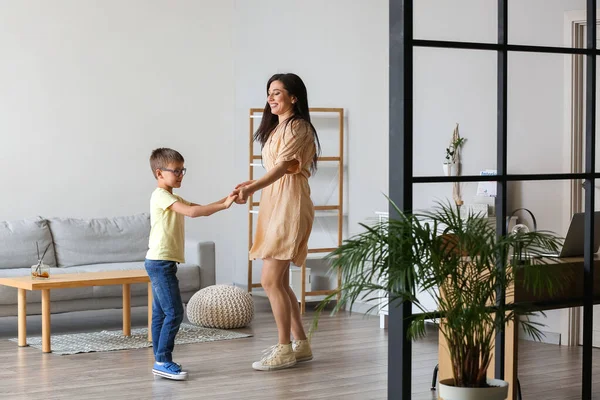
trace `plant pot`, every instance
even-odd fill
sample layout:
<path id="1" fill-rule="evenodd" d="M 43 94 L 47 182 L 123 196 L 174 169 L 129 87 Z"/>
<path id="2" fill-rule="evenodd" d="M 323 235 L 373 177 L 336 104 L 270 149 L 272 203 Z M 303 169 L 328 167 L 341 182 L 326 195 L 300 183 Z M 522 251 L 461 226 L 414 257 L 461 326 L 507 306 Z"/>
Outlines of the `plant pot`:
<path id="1" fill-rule="evenodd" d="M 456 176 L 458 175 L 458 171 L 457 164 L 455 163 L 444 163 L 443 166 L 444 175 L 447 176 Z"/>
<path id="2" fill-rule="evenodd" d="M 440 399 L 447 400 L 505 400 L 508 395 L 508 382 L 496 379 L 488 379 L 487 381 L 490 387 L 484 388 L 475 388 L 457 387 L 453 386 L 454 382 L 454 379 L 446 379 L 439 382 L 439 393 Z"/>

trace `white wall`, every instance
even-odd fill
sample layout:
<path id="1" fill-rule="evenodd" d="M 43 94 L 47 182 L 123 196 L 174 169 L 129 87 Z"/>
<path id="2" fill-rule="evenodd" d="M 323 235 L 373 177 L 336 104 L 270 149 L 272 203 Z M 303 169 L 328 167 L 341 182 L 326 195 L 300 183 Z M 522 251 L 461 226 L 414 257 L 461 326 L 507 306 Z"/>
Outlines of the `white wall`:
<path id="1" fill-rule="evenodd" d="M 357 231 L 358 223 L 374 216 L 373 211 L 386 208 L 387 177 L 388 81 L 388 5 L 382 0 L 350 4 L 341 0 L 325 2 L 265 1 L 104 1 L 101 8 L 94 3 L 64 0 L 49 2 L 27 0 L 3 2 L 0 9 L 0 46 L 3 50 L 3 61 L 0 65 L 0 129 L 2 152 L 0 163 L 17 198 L 3 195 L 0 201 L 0 220 L 21 218 L 34 215 L 51 216 L 94 217 L 124 215 L 148 210 L 148 197 L 155 184 L 147 162 L 151 149 L 163 145 L 182 151 L 189 171 L 180 193 L 194 202 L 205 203 L 221 197 L 236 183 L 247 178 L 248 108 L 264 106 L 266 81 L 274 72 L 289 71 L 298 73 L 308 86 L 310 104 L 314 107 L 342 107 L 346 110 L 347 160 L 347 225 L 351 234 Z M 217 246 L 217 281 L 246 283 L 247 213 L 245 206 L 233 209 L 202 220 L 187 220 L 187 235 L 214 240 Z"/>
<path id="2" fill-rule="evenodd" d="M 38 215 L 45 216 L 99 217 L 123 215 L 148 211 L 149 197 L 156 184 L 149 167 L 148 158 L 153 147 L 166 146 L 180 150 L 186 159 L 188 173 L 180 193 L 193 202 L 206 203 L 222 197 L 235 183 L 232 143 L 234 92 L 232 40 L 233 2 L 220 0 L 154 0 L 107 0 L 100 2 L 69 0 L 40 1 L 14 0 L 0 3 L 0 165 L 4 181 L 0 203 L 0 221 Z M 187 234 L 217 241 L 218 280 L 230 281 L 235 257 L 230 250 L 234 246 L 230 233 L 233 215 L 223 213 L 207 219 L 187 221 Z"/>
<path id="3" fill-rule="evenodd" d="M 383 0 L 354 2 L 343 0 L 318 1 L 268 0 L 244 1 L 238 0 L 235 4 L 234 35 L 235 51 L 235 100 L 236 168 L 242 181 L 248 176 L 248 109 L 252 107 L 264 107 L 266 99 L 266 83 L 270 76 L 279 72 L 294 72 L 302 78 L 308 88 L 310 107 L 343 107 L 346 111 L 348 201 L 345 206 L 348 213 L 347 221 L 350 235 L 358 231 L 358 223 L 375 217 L 374 211 L 388 208 L 383 193 L 387 193 L 388 179 L 387 168 L 388 128 L 388 1 Z M 247 247 L 246 210 L 238 209 L 234 211 L 242 229 L 235 234 L 238 246 L 235 281 L 245 285 L 247 279 L 246 254 L 242 249 Z M 254 282 L 259 281 L 260 268 L 254 272 Z M 315 180 L 326 174 L 324 165 Z"/>
<path id="4" fill-rule="evenodd" d="M 415 175 L 440 175 L 445 149 L 450 139 L 455 122 L 460 122 L 461 135 L 468 140 L 463 149 L 463 174 L 478 174 L 481 169 L 496 167 L 496 54 L 492 52 L 459 50 L 415 49 L 415 164 Z M 536 54 L 510 53 L 508 63 L 508 173 L 570 172 L 570 147 L 569 132 L 565 130 L 564 111 L 568 101 L 564 90 L 565 56 Z M 419 0 L 415 5 L 415 38 L 428 39 L 497 42 L 497 2 L 492 0 L 466 0 L 447 2 L 432 0 Z M 585 8 L 585 0 L 514 0 L 509 2 L 509 43 L 537 45 L 563 46 L 563 20 L 565 11 Z M 568 182 L 524 182 L 510 185 L 508 211 L 522 206 L 531 209 L 538 219 L 538 228 L 552 230 L 564 236 L 570 218 L 569 207 Z M 432 199 L 450 197 L 452 192 L 449 184 L 418 185 L 415 189 L 414 208 L 425 208 L 431 204 Z M 538 319 L 545 324 L 544 331 L 567 335 L 568 310 L 549 311 L 546 318 Z M 465 203 L 484 201 L 475 197 L 476 185 L 466 183 L 463 187 Z"/>

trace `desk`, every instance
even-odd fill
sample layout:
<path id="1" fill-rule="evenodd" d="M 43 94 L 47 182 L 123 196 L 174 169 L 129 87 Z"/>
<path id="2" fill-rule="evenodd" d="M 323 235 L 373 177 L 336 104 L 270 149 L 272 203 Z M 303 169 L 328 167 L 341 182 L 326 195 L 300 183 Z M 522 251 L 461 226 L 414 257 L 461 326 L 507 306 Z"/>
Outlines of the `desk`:
<path id="1" fill-rule="evenodd" d="M 575 307 L 583 305 L 584 280 L 583 275 L 583 256 L 574 258 L 548 259 L 549 264 L 539 266 L 546 270 L 548 274 L 563 277 L 570 277 L 568 283 L 562 288 L 561 292 L 550 295 L 547 292 L 535 295 L 519 284 L 523 280 L 518 274 L 515 280 L 516 283 L 512 299 L 507 295 L 507 302 L 514 302 L 515 304 L 531 306 L 533 310 L 545 310 Z M 509 384 L 509 393 L 507 400 L 516 400 L 516 384 L 518 373 L 518 321 L 508 325 L 505 331 L 505 379 Z M 445 339 L 440 332 L 438 352 L 439 366 L 438 376 L 440 380 L 452 378 L 451 365 Z M 600 302 L 600 256 L 594 255 L 594 295 L 596 304 Z M 494 364 L 493 361 L 488 370 L 488 377 L 494 377 Z"/>

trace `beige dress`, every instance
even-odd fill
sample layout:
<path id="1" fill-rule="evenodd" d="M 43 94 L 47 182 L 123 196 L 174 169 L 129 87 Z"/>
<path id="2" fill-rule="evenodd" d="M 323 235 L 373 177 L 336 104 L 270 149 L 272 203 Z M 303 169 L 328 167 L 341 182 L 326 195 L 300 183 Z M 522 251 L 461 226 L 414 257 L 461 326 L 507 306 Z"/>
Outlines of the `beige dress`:
<path id="1" fill-rule="evenodd" d="M 308 181 L 310 175 L 310 166 L 316 151 L 314 135 L 309 124 L 303 121 L 295 121 L 288 124 L 283 123 L 277 126 L 263 147 L 262 154 L 263 164 L 268 171 L 281 162 L 296 160 L 300 163 L 290 168 L 285 175 L 275 182 L 262 190 L 254 242 L 249 254 L 250 259 L 259 259 L 271 258 L 282 260 L 290 260 L 299 267 L 305 262 L 308 248 L 308 241 L 312 228 L 314 216 L 314 208 L 310 195 L 310 189 Z"/>

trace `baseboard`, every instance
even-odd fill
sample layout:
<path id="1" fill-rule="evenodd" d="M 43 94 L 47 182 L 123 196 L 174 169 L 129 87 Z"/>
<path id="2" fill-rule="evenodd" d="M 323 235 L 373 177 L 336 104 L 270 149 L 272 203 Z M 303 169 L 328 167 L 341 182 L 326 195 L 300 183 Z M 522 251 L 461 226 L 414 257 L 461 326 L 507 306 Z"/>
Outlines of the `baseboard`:
<path id="1" fill-rule="evenodd" d="M 561 334 L 556 332 L 541 331 L 542 335 L 543 334 L 540 340 L 536 339 L 528 333 L 529 332 L 524 331 L 522 327 L 520 327 L 519 335 L 519 339 L 523 340 L 534 341 L 548 344 L 561 345 Z"/>

